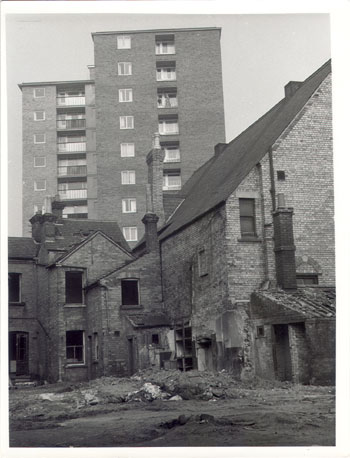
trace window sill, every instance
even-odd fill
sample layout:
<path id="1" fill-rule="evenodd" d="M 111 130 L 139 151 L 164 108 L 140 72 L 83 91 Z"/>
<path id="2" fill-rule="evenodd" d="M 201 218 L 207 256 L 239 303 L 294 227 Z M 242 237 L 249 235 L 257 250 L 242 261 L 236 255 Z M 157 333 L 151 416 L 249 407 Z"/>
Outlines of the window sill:
<path id="1" fill-rule="evenodd" d="M 24 302 L 9 302 L 9 306 L 25 306 L 26 303 Z"/>
<path id="2" fill-rule="evenodd" d="M 81 368 L 87 368 L 87 365 L 84 363 L 68 363 L 70 364 L 66 364 L 66 368 L 68 369 Z"/>
<path id="3" fill-rule="evenodd" d="M 242 237 L 236 240 L 240 241 L 238 242 L 246 242 L 261 243 L 262 241 L 262 239 L 256 236 L 244 236 L 246 237 Z"/>
<path id="4" fill-rule="evenodd" d="M 139 310 L 144 308 L 143 305 L 121 305 L 120 308 L 122 310 Z"/>
<path id="5" fill-rule="evenodd" d="M 82 304 L 76 303 L 78 304 L 72 303 L 67 303 L 69 304 L 64 304 L 64 307 L 67 308 L 85 308 L 86 306 L 86 304 Z"/>

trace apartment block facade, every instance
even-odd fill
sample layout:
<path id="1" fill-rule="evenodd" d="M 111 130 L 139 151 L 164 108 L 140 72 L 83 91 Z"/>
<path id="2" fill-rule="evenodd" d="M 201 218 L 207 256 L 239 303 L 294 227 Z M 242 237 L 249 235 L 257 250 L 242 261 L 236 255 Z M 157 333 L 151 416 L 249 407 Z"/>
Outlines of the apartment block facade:
<path id="1" fill-rule="evenodd" d="M 159 133 L 161 146 L 164 152 L 163 193 L 168 196 L 178 192 L 194 171 L 211 157 L 214 145 L 225 140 L 224 117 L 219 27 L 218 28 L 181 29 L 93 33 L 95 65 L 90 66 L 90 80 L 80 81 L 41 83 L 25 83 L 20 85 L 23 94 L 23 231 L 26 236 L 30 231 L 29 218 L 40 209 L 46 195 L 58 195 L 65 202 L 64 217 L 116 220 L 122 228 L 124 236 L 131 246 L 135 245 L 143 235 L 142 215 L 146 212 L 146 185 L 148 178 L 145 160 L 150 147 L 150 140 L 155 132 Z"/>

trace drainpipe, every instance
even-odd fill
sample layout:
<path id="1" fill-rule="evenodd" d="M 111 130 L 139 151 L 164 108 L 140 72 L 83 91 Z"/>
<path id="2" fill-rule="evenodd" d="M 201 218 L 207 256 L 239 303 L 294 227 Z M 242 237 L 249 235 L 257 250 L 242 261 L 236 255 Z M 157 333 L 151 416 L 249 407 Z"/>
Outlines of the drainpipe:
<path id="1" fill-rule="evenodd" d="M 259 179 L 259 183 L 261 203 L 262 231 L 262 248 L 263 250 L 264 280 L 267 281 L 269 280 L 269 272 L 268 259 L 266 230 L 265 223 L 266 223 L 265 214 L 265 203 L 263 187 L 263 180 L 261 163 L 257 163 L 257 167 Z"/>

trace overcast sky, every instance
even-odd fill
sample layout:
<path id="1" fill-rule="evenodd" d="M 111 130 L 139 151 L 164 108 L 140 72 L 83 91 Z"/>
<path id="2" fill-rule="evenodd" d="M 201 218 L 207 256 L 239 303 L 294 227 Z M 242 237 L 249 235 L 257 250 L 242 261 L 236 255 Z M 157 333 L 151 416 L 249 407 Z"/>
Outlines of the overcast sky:
<path id="1" fill-rule="evenodd" d="M 108 14 L 87 14 L 21 15 L 7 15 L 6 32 L 7 46 L 8 115 L 9 201 L 9 236 L 22 236 L 22 200 L 21 191 L 22 173 L 21 160 L 22 156 L 21 133 L 21 92 L 17 85 L 22 82 L 28 82 L 88 79 L 87 65 L 93 64 L 93 44 L 90 33 L 98 31 L 188 27 L 204 27 L 213 26 L 222 28 L 221 40 L 226 129 L 226 142 L 230 141 L 282 98 L 284 94 L 284 85 L 291 80 L 304 80 L 330 58 L 330 31 L 329 16 L 325 14 L 253 15 L 176 15 Z"/>

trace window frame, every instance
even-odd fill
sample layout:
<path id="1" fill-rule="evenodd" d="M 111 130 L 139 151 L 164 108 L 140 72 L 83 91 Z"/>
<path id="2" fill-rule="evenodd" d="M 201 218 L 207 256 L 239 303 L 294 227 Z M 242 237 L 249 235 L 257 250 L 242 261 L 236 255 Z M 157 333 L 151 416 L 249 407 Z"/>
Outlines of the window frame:
<path id="1" fill-rule="evenodd" d="M 46 167 L 46 156 L 34 156 L 34 163 L 33 165 L 35 168 L 39 168 Z M 36 159 L 44 159 L 44 165 L 36 165 Z"/>
<path id="2" fill-rule="evenodd" d="M 179 190 L 182 188 L 181 171 L 175 170 L 169 170 L 163 172 L 163 185 L 162 187 L 163 191 L 172 190 Z M 180 184 L 175 186 L 171 186 L 170 187 L 168 178 L 172 176 L 178 176 Z"/>
<path id="3" fill-rule="evenodd" d="M 124 143 L 120 143 L 120 153 L 121 157 L 125 158 L 126 157 L 135 157 L 135 143 L 131 142 L 122 142 Z M 130 145 L 132 145 L 132 154 L 124 154 L 127 153 Z M 128 146 L 124 147 L 125 150 L 123 153 L 123 146 L 126 145 Z"/>
<path id="4" fill-rule="evenodd" d="M 124 307 L 137 307 L 141 305 L 140 288 L 140 280 L 137 278 L 122 278 L 120 282 L 121 294 L 121 306 Z M 136 283 L 137 287 L 137 303 L 125 303 L 123 299 L 123 284 L 131 283 L 132 282 Z"/>
<path id="5" fill-rule="evenodd" d="M 131 35 L 122 34 L 117 36 L 117 49 L 131 49 Z"/>
<path id="6" fill-rule="evenodd" d="M 172 119 L 168 118 L 170 119 L 158 119 L 158 130 L 159 134 L 163 136 L 166 135 L 178 135 L 179 133 L 179 125 L 177 117 Z M 167 125 L 175 125 L 176 127 L 177 128 L 173 131 L 167 131 L 166 128 Z"/>
<path id="7" fill-rule="evenodd" d="M 22 273 L 16 272 L 8 272 L 8 276 L 16 276 L 18 280 L 18 300 L 11 300 L 10 295 L 10 278 L 8 278 L 8 300 L 9 304 L 14 304 L 19 305 L 17 304 L 22 304 Z"/>
<path id="8" fill-rule="evenodd" d="M 319 283 L 319 274 L 314 272 L 306 273 L 299 273 L 297 272 L 296 274 L 297 286 L 309 286 L 318 285 Z M 304 283 L 305 280 L 312 280 L 311 284 L 310 282 Z"/>
<path id="9" fill-rule="evenodd" d="M 156 68 L 156 80 L 159 81 L 176 81 L 177 77 L 176 72 L 176 67 L 174 66 L 166 66 L 162 67 L 160 66 Z M 171 75 L 171 77 L 167 77 L 169 76 L 169 71 Z"/>
<path id="10" fill-rule="evenodd" d="M 240 227 L 240 231 L 242 239 L 257 238 L 256 225 L 256 199 L 254 198 L 239 198 L 239 211 Z M 252 212 L 249 214 L 243 214 L 243 205 L 243 201 L 252 203 Z M 244 222 L 251 221 L 252 225 L 253 231 L 243 231 L 243 220 Z M 244 213 L 248 213 L 245 208 Z"/>
<path id="11" fill-rule="evenodd" d="M 173 39 L 172 41 L 171 39 L 167 40 L 157 40 L 156 38 L 155 47 L 155 54 L 158 55 L 172 55 L 176 54 L 175 40 Z M 169 52 L 164 52 L 163 49 L 164 45 L 168 46 L 169 44 L 172 45 L 173 45 L 173 51 Z"/>
<path id="12" fill-rule="evenodd" d="M 123 230 L 123 235 L 126 241 L 129 242 L 137 242 L 138 240 L 138 230 L 137 226 L 127 226 L 122 228 Z M 130 231 L 131 234 L 131 230 L 135 230 L 136 238 L 128 238 L 126 233 L 128 232 L 126 231 Z"/>
<path id="13" fill-rule="evenodd" d="M 33 97 L 37 99 L 38 98 L 44 98 L 46 94 L 45 87 L 38 87 L 33 89 Z M 43 95 L 38 96 L 37 94 L 36 96 L 36 91 L 39 90 L 43 90 Z"/>
<path id="14" fill-rule="evenodd" d="M 177 163 L 181 162 L 181 156 L 180 149 L 179 145 L 177 146 L 163 146 L 164 154 L 164 163 Z M 167 158 L 169 151 L 176 151 L 178 152 L 177 157 L 178 158 L 172 159 L 168 157 Z"/>
<path id="15" fill-rule="evenodd" d="M 98 362 L 99 358 L 99 337 L 97 332 L 94 332 L 93 335 L 93 346 L 92 344 L 93 352 L 93 360 L 94 362 Z"/>
<path id="16" fill-rule="evenodd" d="M 67 366 L 81 366 L 85 365 L 86 357 L 86 352 L 85 331 L 81 330 L 68 330 L 70 331 L 66 331 L 66 346 L 65 344 L 66 350 L 66 360 Z M 68 360 L 67 351 L 68 347 L 67 342 L 68 333 L 72 333 L 73 332 L 80 332 L 82 336 L 82 345 L 69 345 L 69 348 L 73 347 L 74 348 L 82 348 L 82 360 L 80 361 L 69 362 Z"/>
<path id="17" fill-rule="evenodd" d="M 134 116 L 130 115 L 122 115 L 124 116 L 119 116 L 119 125 L 121 130 L 130 130 L 134 129 Z M 131 120 L 131 126 L 132 127 L 128 126 L 128 121 Z"/>
<path id="18" fill-rule="evenodd" d="M 65 306 L 84 306 L 85 299 L 84 290 L 84 273 L 83 271 L 75 270 L 66 270 L 65 273 Z M 74 288 L 74 292 L 68 291 L 68 286 L 67 277 L 70 275 L 76 275 L 79 274 L 80 280 L 81 298 L 80 302 L 76 301 L 73 301 L 73 302 L 69 300 L 69 296 L 76 294 L 75 288 L 78 288 L 76 287 Z"/>
<path id="19" fill-rule="evenodd" d="M 35 111 L 34 112 L 34 121 L 40 122 L 41 121 L 45 121 L 46 119 L 46 115 L 45 110 L 37 110 Z M 43 113 L 43 118 L 38 118 L 37 115 L 39 113 Z"/>
<path id="20" fill-rule="evenodd" d="M 37 180 L 34 180 L 34 191 L 46 191 L 47 187 L 46 186 L 47 184 L 46 179 L 41 179 Z M 38 188 L 37 186 L 37 182 L 39 181 L 43 181 L 44 185 L 44 187 L 42 188 Z"/>
<path id="21" fill-rule="evenodd" d="M 118 62 L 117 71 L 118 76 L 131 76 L 132 74 L 132 62 Z M 125 70 L 125 68 L 131 69 L 129 73 L 123 72 L 120 71 L 123 69 Z M 127 65 L 128 67 L 125 66 Z M 123 66 L 125 67 L 122 67 Z"/>
<path id="22" fill-rule="evenodd" d="M 119 103 L 129 103 L 133 102 L 133 89 L 131 88 L 120 88 L 118 91 L 118 97 Z"/>
<path id="23" fill-rule="evenodd" d="M 46 142 L 46 134 L 44 133 L 40 133 L 38 134 L 34 134 L 33 136 L 33 140 L 34 144 L 45 144 Z M 42 135 L 44 137 L 44 141 L 41 142 L 36 140 L 36 138 L 38 135 Z"/>
<path id="24" fill-rule="evenodd" d="M 203 247 L 199 249 L 198 254 L 198 273 L 200 277 L 203 277 L 208 275 L 208 257 L 206 249 Z"/>
<path id="25" fill-rule="evenodd" d="M 122 201 L 122 213 L 136 213 L 137 211 L 137 202 L 136 198 L 123 198 Z M 127 209 L 127 205 L 128 203 L 130 208 L 134 207 L 134 209 L 128 210 Z M 134 205 L 131 204 L 134 203 Z"/>
<path id="26" fill-rule="evenodd" d="M 121 172 L 121 185 L 135 185 L 136 183 L 136 171 L 134 170 L 124 170 L 122 171 Z M 124 181 L 124 177 L 128 177 L 128 178 L 127 182 Z M 130 183 L 130 177 L 133 176 L 133 179 Z"/>

